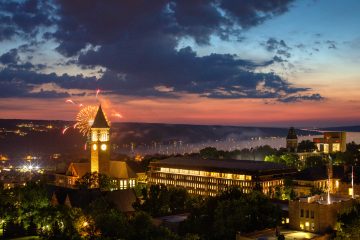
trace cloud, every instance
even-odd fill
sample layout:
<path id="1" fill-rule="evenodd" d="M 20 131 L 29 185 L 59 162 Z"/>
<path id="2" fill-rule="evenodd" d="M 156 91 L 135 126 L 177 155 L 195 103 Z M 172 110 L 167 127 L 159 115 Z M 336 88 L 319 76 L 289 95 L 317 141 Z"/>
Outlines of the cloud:
<path id="1" fill-rule="evenodd" d="M 48 27 L 52 26 L 54 22 L 53 14 L 54 8 L 49 1 L 32 0 L 18 1 L 0 0 L 0 20 L 1 24 L 0 29 L 0 41 L 4 40 L 8 40 L 15 36 L 16 36 L 28 39 L 29 38 L 33 38 L 38 32 L 41 28 Z"/>
<path id="2" fill-rule="evenodd" d="M 274 52 L 278 55 L 282 56 L 286 58 L 290 58 L 291 57 L 291 53 L 290 52 L 291 48 L 286 44 L 284 40 L 278 40 L 274 38 L 269 38 L 266 42 L 261 45 L 265 46 L 265 49 L 270 52 Z"/>
<path id="3" fill-rule="evenodd" d="M 325 99 L 324 97 L 323 97 L 319 94 L 312 94 L 308 95 L 298 95 L 288 96 L 284 98 L 278 99 L 278 101 L 286 103 L 292 102 L 307 101 L 321 101 Z"/>
<path id="4" fill-rule="evenodd" d="M 12 64 L 17 64 L 17 63 L 20 59 L 18 55 L 17 49 L 12 49 L 6 53 L 0 56 L 0 63 L 5 64 L 3 65 Z"/>
<path id="5" fill-rule="evenodd" d="M 328 45 L 328 49 L 337 49 L 337 43 L 336 42 L 331 40 L 328 40 L 324 42 Z"/>
<path id="6" fill-rule="evenodd" d="M 271 38 L 265 44 L 266 49 L 276 54 L 273 60 L 257 63 L 237 55 L 215 53 L 205 56 L 198 56 L 191 47 L 178 48 L 179 41 L 184 38 L 193 38 L 197 44 L 203 45 L 210 44 L 210 37 L 216 35 L 225 40 L 235 36 L 240 38 L 243 31 L 258 25 L 271 18 L 287 11 L 292 1 L 288 0 L 248 1 L 243 0 L 167 1 L 163 0 L 153 1 L 142 0 L 138 1 L 99 1 L 85 2 L 81 0 L 66 1 L 60 0 L 53 2 L 29 0 L 21 2 L 4 2 L 0 8 L 4 20 L 1 26 L 4 30 L 4 37 L 10 38 L 15 35 L 25 38 L 32 36 L 43 37 L 42 41 L 52 41 L 58 44 L 56 50 L 65 57 L 65 65 L 77 65 L 85 69 L 100 67 L 104 70 L 98 79 L 93 77 L 46 74 L 37 72 L 46 66 L 19 61 L 14 51 L 0 57 L 6 66 L 0 73 L 0 83 L 13 91 L 14 96 L 27 96 L 36 85 L 54 82 L 63 89 L 92 89 L 101 88 L 108 93 L 135 96 L 177 97 L 182 93 L 189 93 L 210 98 L 283 98 L 291 94 L 306 92 L 309 88 L 298 88 L 274 73 L 260 73 L 258 69 L 291 57 L 290 48 L 284 41 Z M 36 97 L 61 97 L 62 93 L 44 90 L 37 93 Z M 31 53 L 38 43 L 34 41 L 26 45 L 22 45 L 19 51 Z M 6 28 L 15 29 L 13 33 Z"/>

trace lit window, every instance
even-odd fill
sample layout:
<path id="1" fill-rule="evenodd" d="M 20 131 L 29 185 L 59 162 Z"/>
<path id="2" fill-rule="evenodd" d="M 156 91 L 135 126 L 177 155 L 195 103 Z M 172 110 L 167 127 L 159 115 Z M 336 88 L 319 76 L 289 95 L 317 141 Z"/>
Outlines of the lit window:
<path id="1" fill-rule="evenodd" d="M 310 223 L 309 222 L 305 222 L 305 226 L 308 227 L 310 226 Z"/>
<path id="2" fill-rule="evenodd" d="M 93 144 L 92 148 L 93 146 L 93 150 L 97 150 L 97 144 Z"/>
<path id="3" fill-rule="evenodd" d="M 302 223 L 300 223 L 300 229 L 304 230 L 302 229 L 304 229 L 304 224 Z"/>
<path id="4" fill-rule="evenodd" d="M 350 188 L 348 190 L 349 195 L 353 195 L 353 190 L 354 189 Z"/>

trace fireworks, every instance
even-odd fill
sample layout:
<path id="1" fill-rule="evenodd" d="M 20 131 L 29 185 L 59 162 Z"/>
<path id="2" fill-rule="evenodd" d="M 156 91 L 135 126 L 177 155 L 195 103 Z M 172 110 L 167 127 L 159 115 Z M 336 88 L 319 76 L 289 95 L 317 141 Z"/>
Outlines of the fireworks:
<path id="1" fill-rule="evenodd" d="M 87 136 L 89 133 L 95 117 L 97 112 L 98 108 L 97 106 L 84 106 L 79 112 L 76 117 L 76 124 L 73 126 L 78 129 L 79 129 L 80 133 L 81 133 L 85 136 Z"/>
<path id="2" fill-rule="evenodd" d="M 66 132 L 69 128 L 70 127 L 65 127 L 62 132 L 62 134 L 65 134 Z"/>

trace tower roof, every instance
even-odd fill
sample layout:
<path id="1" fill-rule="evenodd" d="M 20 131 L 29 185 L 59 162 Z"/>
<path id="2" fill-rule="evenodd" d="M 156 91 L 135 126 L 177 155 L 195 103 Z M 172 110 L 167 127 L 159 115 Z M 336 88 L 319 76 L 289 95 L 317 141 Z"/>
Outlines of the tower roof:
<path id="1" fill-rule="evenodd" d="M 109 128 L 109 125 L 102 110 L 101 105 L 99 105 L 99 107 L 93 123 L 92 128 Z"/>
<path id="2" fill-rule="evenodd" d="M 297 135 L 294 127 L 290 127 L 289 131 L 288 132 L 287 139 L 297 139 Z"/>

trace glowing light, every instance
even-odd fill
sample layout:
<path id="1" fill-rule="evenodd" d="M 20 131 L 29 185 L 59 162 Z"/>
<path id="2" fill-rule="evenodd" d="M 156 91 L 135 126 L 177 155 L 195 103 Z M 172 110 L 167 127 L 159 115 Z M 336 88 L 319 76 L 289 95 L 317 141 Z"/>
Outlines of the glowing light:
<path id="1" fill-rule="evenodd" d="M 106 144 L 102 144 L 101 146 L 101 150 L 105 151 L 107 149 L 107 145 Z"/>
<path id="2" fill-rule="evenodd" d="M 86 106 L 80 110 L 76 117 L 76 123 L 73 127 L 79 129 L 80 133 L 81 133 L 85 136 L 87 136 L 89 133 L 98 109 L 96 106 Z"/>
<path id="3" fill-rule="evenodd" d="M 69 128 L 70 127 L 65 127 L 62 132 L 62 134 L 65 134 L 66 132 Z"/>
<path id="4" fill-rule="evenodd" d="M 96 93 L 96 97 L 97 99 L 100 92 L 100 89 L 97 89 Z"/>
<path id="5" fill-rule="evenodd" d="M 119 113 L 115 113 L 111 116 L 114 116 L 118 118 L 123 118 L 123 116 Z"/>
<path id="6" fill-rule="evenodd" d="M 94 151 L 97 150 L 97 145 L 95 144 L 93 144 L 93 149 Z"/>
<path id="7" fill-rule="evenodd" d="M 75 102 L 73 100 L 69 99 L 67 99 L 66 102 L 68 103 L 75 104 Z"/>

